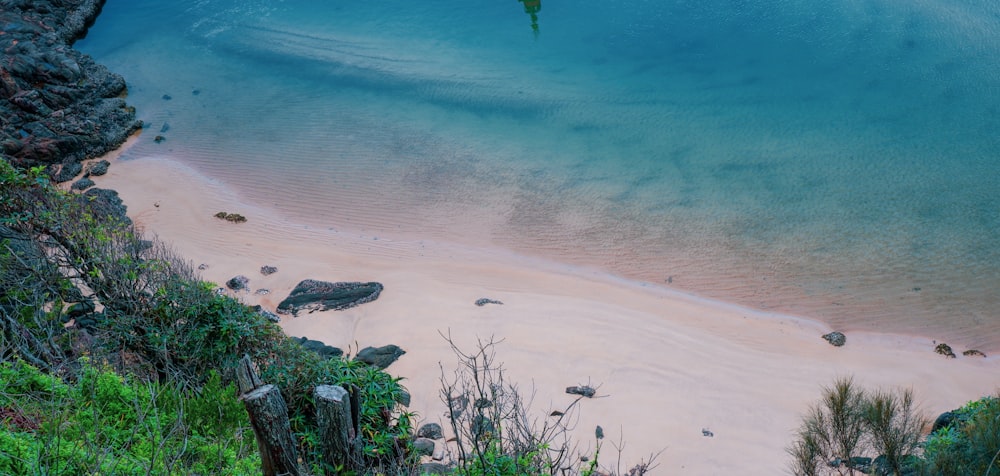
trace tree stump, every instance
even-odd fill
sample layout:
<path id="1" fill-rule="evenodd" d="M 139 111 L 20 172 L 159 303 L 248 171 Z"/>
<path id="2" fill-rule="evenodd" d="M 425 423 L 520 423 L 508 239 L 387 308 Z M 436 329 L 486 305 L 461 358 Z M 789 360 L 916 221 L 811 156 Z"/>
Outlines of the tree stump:
<path id="1" fill-rule="evenodd" d="M 262 460 L 262 470 L 264 476 L 276 476 L 280 475 L 299 476 L 300 472 L 297 463 L 297 454 L 288 419 L 287 408 L 278 388 L 273 385 L 267 384 L 241 396 L 242 400 L 249 415 L 252 427 L 257 437 Z"/>
<path id="2" fill-rule="evenodd" d="M 241 396 L 263 386 L 263 383 L 257 374 L 249 355 L 244 354 L 237 367 L 237 380 Z"/>
<path id="3" fill-rule="evenodd" d="M 330 385 L 320 385 L 315 388 L 315 398 L 317 414 L 317 422 L 320 432 L 322 447 L 323 460 L 333 472 L 329 474 L 338 474 L 356 469 L 353 464 L 357 461 L 357 437 L 354 424 L 351 416 L 351 403 L 349 393 L 342 387 Z"/>

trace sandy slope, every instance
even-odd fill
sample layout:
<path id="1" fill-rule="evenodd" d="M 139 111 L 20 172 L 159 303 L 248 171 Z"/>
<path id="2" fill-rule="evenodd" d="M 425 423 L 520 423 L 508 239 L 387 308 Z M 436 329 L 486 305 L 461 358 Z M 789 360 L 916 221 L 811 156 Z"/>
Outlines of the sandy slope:
<path id="1" fill-rule="evenodd" d="M 582 402 L 577 428 L 585 445 L 591 445 L 594 425 L 602 425 L 609 441 L 623 439 L 628 462 L 664 449 L 657 474 L 782 474 L 788 460 L 784 452 L 802 412 L 835 377 L 851 375 L 868 386 L 913 386 L 924 409 L 934 415 L 997 389 L 1000 358 L 945 358 L 933 352 L 934 341 L 920 337 L 851 333 L 845 347 L 833 348 L 819 337 L 830 330 L 820 323 L 786 316 L 776 316 L 623 281 L 592 271 L 516 256 L 496 249 L 468 249 L 444 243 L 378 239 L 340 230 L 335 222 L 324 230 L 289 223 L 269 210 L 247 205 L 227 187 L 165 157 L 115 161 L 107 176 L 97 178 L 99 186 L 118 190 L 134 218 L 143 228 L 172 244 L 181 255 L 208 268 L 202 271 L 204 279 L 220 283 L 240 273 L 249 277 L 252 289 L 269 288 L 268 295 L 240 294 L 241 300 L 273 309 L 300 279 L 383 282 L 386 290 L 377 301 L 348 310 L 283 318 L 282 325 L 289 335 L 306 336 L 345 348 L 396 343 L 409 352 L 388 370 L 405 378 L 421 420 L 445 423 L 438 395 L 440 368 L 454 369 L 454 358 L 441 334 L 449 331 L 459 345 L 471 349 L 479 337 L 504 339 L 496 349 L 508 372 L 529 394 L 533 385 L 538 416 L 570 403 L 565 386 L 590 383 L 605 397 Z M 232 224 L 212 217 L 218 211 L 239 212 L 250 219 L 246 224 Z M 501 300 L 505 305 L 474 306 L 481 296 Z M 265 277 L 258 272 L 262 265 L 275 265 L 280 271 Z M 714 437 L 702 437 L 702 428 L 714 431 Z"/>

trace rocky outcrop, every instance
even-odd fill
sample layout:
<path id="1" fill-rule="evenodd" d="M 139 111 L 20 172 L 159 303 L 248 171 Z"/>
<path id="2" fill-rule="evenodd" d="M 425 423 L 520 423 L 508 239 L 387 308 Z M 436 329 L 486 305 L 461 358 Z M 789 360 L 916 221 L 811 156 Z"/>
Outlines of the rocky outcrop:
<path id="1" fill-rule="evenodd" d="M 127 215 L 127 208 L 115 190 L 96 188 L 91 188 L 77 197 L 77 199 L 88 203 L 90 211 L 105 218 L 113 218 L 126 225 L 131 224 L 131 220 Z"/>
<path id="2" fill-rule="evenodd" d="M 126 84 L 123 78 L 94 62 L 92 58 L 71 48 L 72 42 L 84 35 L 103 5 L 103 0 L 3 0 L 0 4 L 0 81 L 0 152 L 8 156 L 14 165 L 21 168 L 49 164 L 53 178 L 58 181 L 69 181 L 82 171 L 79 161 L 101 155 L 115 148 L 141 127 L 134 110 L 125 103 Z"/>
<path id="3" fill-rule="evenodd" d="M 318 311 L 347 309 L 377 299 L 384 287 L 378 282 L 341 282 L 333 283 L 308 279 L 302 281 L 291 291 L 290 295 L 279 304 L 276 309 L 279 314 L 291 314 L 296 317 L 298 312 L 304 310 L 311 312 Z"/>

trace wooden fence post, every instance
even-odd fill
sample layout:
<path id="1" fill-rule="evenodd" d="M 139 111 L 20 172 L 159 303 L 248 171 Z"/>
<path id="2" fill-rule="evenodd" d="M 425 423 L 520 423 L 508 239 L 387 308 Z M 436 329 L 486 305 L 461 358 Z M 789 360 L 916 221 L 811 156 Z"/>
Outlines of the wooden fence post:
<path id="1" fill-rule="evenodd" d="M 344 388 L 331 385 L 320 385 L 315 388 L 315 398 L 317 414 L 317 423 L 319 428 L 322 445 L 323 461 L 335 470 L 332 474 L 338 474 L 336 470 L 347 472 L 353 470 L 358 458 L 357 451 L 357 437 L 355 425 L 352 421 L 350 396 Z"/>
<path id="2" fill-rule="evenodd" d="M 249 415 L 251 424 L 257 438 L 262 460 L 262 468 L 264 476 L 300 476 L 300 471 L 298 467 L 296 447 L 291 432 L 287 408 L 279 389 L 273 385 L 267 384 L 242 395 L 241 398 Z"/>

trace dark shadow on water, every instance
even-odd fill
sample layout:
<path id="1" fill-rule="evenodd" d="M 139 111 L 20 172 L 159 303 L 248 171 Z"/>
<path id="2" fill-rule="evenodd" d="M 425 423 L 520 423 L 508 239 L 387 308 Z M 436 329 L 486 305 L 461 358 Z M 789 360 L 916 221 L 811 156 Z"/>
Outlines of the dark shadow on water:
<path id="1" fill-rule="evenodd" d="M 518 0 L 518 2 L 522 3 L 524 7 L 524 11 L 528 14 L 531 20 L 531 27 L 536 38 L 539 33 L 538 16 L 537 15 L 541 8 L 541 0 Z"/>

